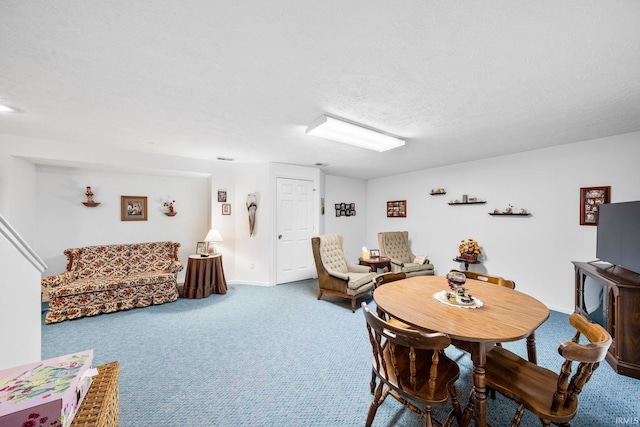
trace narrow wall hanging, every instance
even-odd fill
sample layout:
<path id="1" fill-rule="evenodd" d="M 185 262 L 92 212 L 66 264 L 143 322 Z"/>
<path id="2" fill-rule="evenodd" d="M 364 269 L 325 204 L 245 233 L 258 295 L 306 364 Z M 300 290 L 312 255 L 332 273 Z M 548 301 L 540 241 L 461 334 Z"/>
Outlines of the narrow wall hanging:
<path id="1" fill-rule="evenodd" d="M 249 233 L 252 237 L 254 230 L 255 222 L 255 218 L 257 207 L 257 197 L 255 193 L 250 193 L 252 194 L 248 194 L 246 205 L 248 210 L 249 228 Z"/>

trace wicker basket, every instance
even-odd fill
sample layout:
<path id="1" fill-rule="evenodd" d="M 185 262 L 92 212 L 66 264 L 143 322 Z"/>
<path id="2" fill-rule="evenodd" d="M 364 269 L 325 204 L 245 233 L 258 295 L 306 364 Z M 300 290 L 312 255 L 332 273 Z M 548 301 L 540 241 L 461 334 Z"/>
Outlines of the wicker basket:
<path id="1" fill-rule="evenodd" d="M 72 422 L 71 427 L 117 427 L 119 422 L 119 408 L 118 385 L 119 365 L 117 361 L 102 365 L 97 367 L 98 373 L 93 379 L 92 383 L 80 406 L 79 410 L 74 417 Z"/>

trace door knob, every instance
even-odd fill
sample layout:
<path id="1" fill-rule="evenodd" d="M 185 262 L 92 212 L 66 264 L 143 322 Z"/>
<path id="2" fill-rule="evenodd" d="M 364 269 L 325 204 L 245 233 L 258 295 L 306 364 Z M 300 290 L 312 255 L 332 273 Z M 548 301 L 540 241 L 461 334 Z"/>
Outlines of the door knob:
<path id="1" fill-rule="evenodd" d="M 282 237 L 281 233 L 279 236 L 278 234 L 278 239 L 281 239 Z"/>

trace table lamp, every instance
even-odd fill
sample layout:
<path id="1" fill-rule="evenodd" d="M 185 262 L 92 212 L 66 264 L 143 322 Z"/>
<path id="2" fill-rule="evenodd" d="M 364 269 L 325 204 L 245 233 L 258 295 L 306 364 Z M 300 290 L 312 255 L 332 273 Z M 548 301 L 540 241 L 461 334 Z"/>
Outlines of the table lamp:
<path id="1" fill-rule="evenodd" d="M 206 236 L 204 240 L 207 244 L 207 251 L 209 255 L 213 255 L 217 252 L 215 252 L 215 248 L 213 242 L 222 242 L 223 240 L 222 236 L 218 230 L 211 229 Z M 205 256 L 207 255 L 202 255 Z"/>

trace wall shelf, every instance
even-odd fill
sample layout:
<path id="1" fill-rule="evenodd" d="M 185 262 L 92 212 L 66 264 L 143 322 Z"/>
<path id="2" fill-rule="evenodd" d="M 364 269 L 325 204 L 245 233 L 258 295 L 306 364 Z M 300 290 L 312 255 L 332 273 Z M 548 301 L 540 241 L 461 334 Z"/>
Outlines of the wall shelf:
<path id="1" fill-rule="evenodd" d="M 446 193 L 446 191 L 442 192 L 431 192 L 428 194 L 433 195 L 445 195 Z"/>
<path id="2" fill-rule="evenodd" d="M 451 202 L 447 204 L 452 205 L 465 205 L 480 204 L 484 204 L 487 202 L 485 201 L 471 201 L 469 202 Z"/>
<path id="3" fill-rule="evenodd" d="M 84 205 L 88 207 L 98 207 L 96 206 L 100 205 L 100 202 L 82 202 L 83 204 Z"/>
<path id="4" fill-rule="evenodd" d="M 489 213 L 489 215 L 494 216 L 528 216 L 532 214 L 528 213 Z"/>

